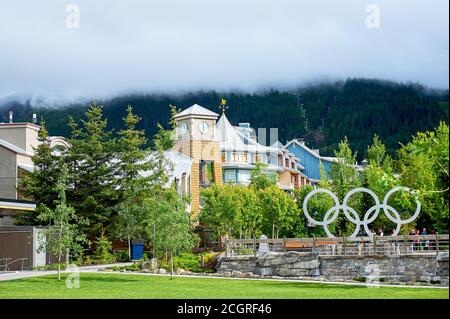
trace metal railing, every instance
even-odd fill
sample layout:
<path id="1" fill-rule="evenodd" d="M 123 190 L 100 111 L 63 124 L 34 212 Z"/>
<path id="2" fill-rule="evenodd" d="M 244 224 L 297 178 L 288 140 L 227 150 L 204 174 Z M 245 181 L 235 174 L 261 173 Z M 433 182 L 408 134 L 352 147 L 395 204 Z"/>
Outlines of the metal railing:
<path id="1" fill-rule="evenodd" d="M 259 252 L 271 251 L 278 252 L 298 251 L 297 252 L 313 253 L 325 256 L 371 256 L 378 255 L 382 256 L 391 255 L 439 254 L 439 252 L 449 252 L 449 234 L 437 235 L 409 235 L 387 236 L 355 237 L 346 237 L 296 238 L 260 239 L 228 239 L 225 243 L 225 253 L 226 257 L 250 255 L 256 256 Z"/>
<path id="2" fill-rule="evenodd" d="M 24 262 L 29 259 L 27 258 L 18 258 L 12 261 L 11 262 L 12 258 L 2 258 L 1 257 L 0 262 L 3 262 L 3 264 L 0 264 L 0 271 L 4 271 L 5 272 L 9 271 L 11 265 L 17 262 L 21 262 L 21 271 L 23 271 L 24 267 Z"/>

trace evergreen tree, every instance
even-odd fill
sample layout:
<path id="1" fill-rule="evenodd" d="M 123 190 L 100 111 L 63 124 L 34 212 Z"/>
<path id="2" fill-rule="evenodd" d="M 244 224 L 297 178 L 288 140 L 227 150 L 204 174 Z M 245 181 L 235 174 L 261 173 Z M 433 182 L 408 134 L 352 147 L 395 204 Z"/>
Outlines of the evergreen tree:
<path id="1" fill-rule="evenodd" d="M 154 187 L 162 188 L 160 184 L 164 171 L 155 169 L 158 162 L 154 161 L 156 155 L 148 148 L 146 148 L 147 142 L 144 130 L 138 130 L 137 127 L 141 119 L 133 113 L 132 107 L 128 105 L 127 114 L 123 119 L 125 128 L 118 132 L 119 137 L 117 141 L 117 170 L 116 174 L 117 180 L 117 192 L 120 194 L 116 208 L 117 213 L 111 226 L 111 230 L 117 238 L 121 239 L 126 238 L 128 242 L 128 247 L 129 257 L 131 260 L 131 240 L 136 239 L 142 239 L 143 229 L 143 219 L 145 215 L 145 208 L 143 204 L 145 198 L 152 195 Z"/>
<path id="2" fill-rule="evenodd" d="M 112 136 L 112 131 L 107 130 L 107 120 L 103 118 L 103 108 L 94 102 L 85 113 L 86 119 L 83 119 L 80 127 L 72 118 L 69 123 L 72 132 L 69 140 L 71 147 L 63 154 L 70 171 L 71 187 L 68 191 L 68 201 L 75 209 L 80 216 L 85 217 L 90 221 L 90 228 L 85 230 L 93 237 L 109 225 L 113 207 L 117 204 L 118 194 L 115 188 L 116 183 L 115 172 L 115 140 Z"/>
<path id="3" fill-rule="evenodd" d="M 153 138 L 153 142 L 156 148 L 163 151 L 172 149 L 175 143 L 175 133 L 176 123 L 173 117 L 178 114 L 180 110 L 178 110 L 176 106 L 170 105 L 171 118 L 169 121 L 169 129 L 167 130 L 159 123 L 157 123 L 158 131 Z"/>
<path id="4" fill-rule="evenodd" d="M 108 239 L 106 235 L 102 232 L 95 242 L 95 250 L 93 255 L 93 259 L 99 264 L 108 264 L 114 262 L 115 260 L 114 256 L 111 254 L 112 248 L 112 244 Z"/>
<path id="5" fill-rule="evenodd" d="M 54 153 L 59 150 L 51 148 L 48 133 L 44 122 L 41 122 L 41 127 L 38 133 L 38 145 L 34 150 L 34 154 L 32 158 L 34 168 L 32 172 L 24 174 L 20 182 L 18 190 L 22 194 L 27 198 L 40 202 L 35 211 L 31 211 L 20 214 L 15 219 L 16 225 L 39 225 L 40 223 L 37 217 L 46 208 L 51 209 L 55 209 L 55 200 L 58 196 L 58 192 L 56 185 L 61 172 L 59 165 L 59 157 Z"/>

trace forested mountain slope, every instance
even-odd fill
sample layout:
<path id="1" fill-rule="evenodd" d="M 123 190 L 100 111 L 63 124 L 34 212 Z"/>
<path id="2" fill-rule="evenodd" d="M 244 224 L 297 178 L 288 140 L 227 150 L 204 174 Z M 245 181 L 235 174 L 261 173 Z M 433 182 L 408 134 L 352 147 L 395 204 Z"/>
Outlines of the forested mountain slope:
<path id="1" fill-rule="evenodd" d="M 136 113 L 143 118 L 142 125 L 149 138 L 156 132 L 156 123 L 166 124 L 170 115 L 168 104 L 173 104 L 183 109 L 195 103 L 199 104 L 219 113 L 218 105 L 221 97 L 226 97 L 229 105 L 227 115 L 231 122 L 236 125 L 240 122 L 249 122 L 255 128 L 279 128 L 279 140 L 284 143 L 288 140 L 297 137 L 304 137 L 310 147 L 321 149 L 321 154 L 330 156 L 340 140 L 347 135 L 352 147 L 357 150 L 359 159 L 364 158 L 367 146 L 371 141 L 374 134 L 378 134 L 390 153 L 394 154 L 399 142 L 406 143 L 415 132 L 432 129 L 441 121 L 448 122 L 448 90 L 429 90 L 417 84 L 403 84 L 386 81 L 363 79 L 349 79 L 345 81 L 312 85 L 294 90 L 284 90 L 274 89 L 252 93 L 232 92 L 201 91 L 177 95 L 133 95 L 117 97 L 107 101 L 97 101 L 97 104 L 104 104 L 105 115 L 108 119 L 110 128 L 120 128 L 127 104 L 132 105 Z M 88 105 L 62 105 L 57 108 L 31 107 L 29 103 L 10 102 L 0 107 L 0 121 L 7 121 L 8 110 L 13 110 L 15 114 L 15 121 L 30 120 L 32 113 L 38 113 L 38 118 L 43 117 L 47 124 L 50 134 L 68 136 L 67 118 L 70 115 L 79 120 Z"/>

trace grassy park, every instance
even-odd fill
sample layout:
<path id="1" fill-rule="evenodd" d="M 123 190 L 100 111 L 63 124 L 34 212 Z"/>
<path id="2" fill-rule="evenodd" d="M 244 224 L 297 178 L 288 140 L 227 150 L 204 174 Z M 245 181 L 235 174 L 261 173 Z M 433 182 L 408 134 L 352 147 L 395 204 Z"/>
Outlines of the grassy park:
<path id="1" fill-rule="evenodd" d="M 424 288 L 385 287 L 371 288 L 365 286 L 291 282 L 287 281 L 222 279 L 214 278 L 196 278 L 178 277 L 171 279 L 167 276 L 153 276 L 126 274 L 110 274 L 80 273 L 80 287 L 71 289 L 66 288 L 65 280 L 66 276 L 64 273 L 61 281 L 57 281 L 57 276 L 53 275 L 0 282 L 0 299 L 12 298 L 35 299 L 75 299 L 80 298 L 87 299 L 132 298 L 166 298 L 183 299 L 206 298 L 210 299 L 219 298 L 253 298 L 262 299 L 266 298 L 319 299 L 449 299 L 449 289 Z"/>

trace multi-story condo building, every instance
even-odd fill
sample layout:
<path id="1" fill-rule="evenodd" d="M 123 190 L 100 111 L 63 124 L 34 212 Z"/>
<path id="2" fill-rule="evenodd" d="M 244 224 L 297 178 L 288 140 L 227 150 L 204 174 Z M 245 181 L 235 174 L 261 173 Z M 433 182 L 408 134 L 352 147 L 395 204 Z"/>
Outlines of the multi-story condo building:
<path id="1" fill-rule="evenodd" d="M 278 186 L 285 190 L 292 190 L 303 186 L 310 182 L 302 172 L 304 168 L 297 157 L 287 149 L 278 141 L 269 146 L 262 145 L 257 140 L 255 132 L 248 123 L 241 123 L 237 126 L 233 126 L 223 112 L 219 119 L 219 115 L 199 105 L 195 104 L 179 113 L 174 118 L 176 122 L 176 142 L 172 152 L 167 153 L 174 159 L 175 171 L 179 171 L 176 186 L 184 192 L 188 192 L 191 196 L 191 211 L 196 214 L 200 208 L 200 189 L 215 183 L 220 185 L 224 183 L 249 185 L 250 181 L 251 171 L 257 164 L 261 164 L 264 172 L 277 174 L 279 178 Z M 188 157 L 192 160 L 191 165 L 185 165 L 186 170 L 181 173 L 180 165 L 173 152 L 177 152 L 183 155 L 177 157 L 186 163 Z"/>
<path id="2" fill-rule="evenodd" d="M 327 177 L 333 163 L 339 160 L 335 157 L 329 157 L 321 156 L 319 149 L 312 149 L 308 147 L 303 139 L 293 139 L 286 144 L 285 147 L 298 158 L 304 167 L 303 173 L 308 177 L 312 184 L 316 183 L 321 179 L 320 172 L 320 166 L 322 165 L 325 173 Z"/>
<path id="3" fill-rule="evenodd" d="M 21 178 L 25 173 L 33 171 L 33 167 L 32 157 L 34 153 L 34 149 L 38 146 L 38 133 L 41 126 L 31 123 L 12 123 L 12 118 L 10 123 L 0 123 L 0 225 L 12 223 L 11 216 L 18 212 L 26 210 L 33 210 L 36 206 L 34 202 L 26 201 L 17 189 Z M 51 147 L 58 145 L 69 146 L 62 137 L 50 137 Z"/>

